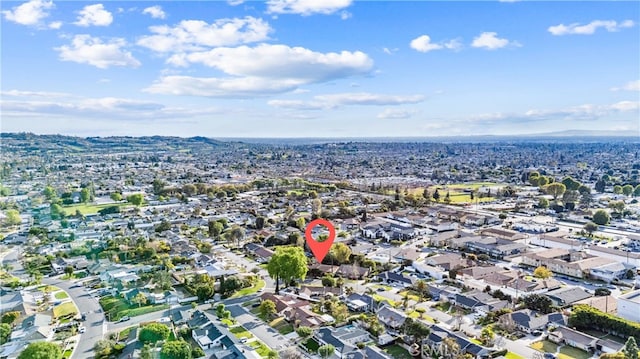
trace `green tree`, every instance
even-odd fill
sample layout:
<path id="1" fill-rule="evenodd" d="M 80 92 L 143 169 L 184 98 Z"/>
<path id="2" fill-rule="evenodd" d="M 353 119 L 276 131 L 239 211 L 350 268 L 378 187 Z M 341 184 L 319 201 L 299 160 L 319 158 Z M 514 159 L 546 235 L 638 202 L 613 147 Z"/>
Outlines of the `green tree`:
<path id="1" fill-rule="evenodd" d="M 577 191 L 581 185 L 581 183 L 577 181 L 570 176 L 567 176 L 562 180 L 562 184 L 564 184 L 567 191 Z"/>
<path id="2" fill-rule="evenodd" d="M 603 209 L 599 209 L 594 213 L 593 218 L 593 222 L 598 225 L 606 225 L 610 222 L 610 217 L 608 213 L 604 210 Z"/>
<path id="3" fill-rule="evenodd" d="M 237 247 L 240 247 L 240 243 L 241 241 L 245 236 L 245 231 L 242 227 L 236 226 L 234 226 L 229 232 L 229 240 L 235 241 L 237 245 Z"/>
<path id="4" fill-rule="evenodd" d="M 331 247 L 330 251 L 330 255 L 335 259 L 337 263 L 342 264 L 349 263 L 350 258 L 352 253 L 350 247 L 343 243 L 336 243 Z"/>
<path id="5" fill-rule="evenodd" d="M 266 221 L 265 217 L 259 216 L 257 217 L 256 218 L 255 225 L 256 229 L 260 229 L 264 228 Z"/>
<path id="6" fill-rule="evenodd" d="M 563 195 L 566 190 L 566 186 L 562 183 L 555 182 L 545 186 L 544 189 L 545 192 L 553 197 L 554 201 L 557 201 L 557 198 Z"/>
<path id="7" fill-rule="evenodd" d="M 192 359 L 192 354 L 191 345 L 187 342 L 181 339 L 176 341 L 168 341 L 164 343 L 160 352 L 160 359 Z"/>
<path id="8" fill-rule="evenodd" d="M 538 203 L 538 207 L 541 208 L 548 208 L 549 204 L 548 200 L 546 198 L 542 197 L 540 197 Z"/>
<path id="9" fill-rule="evenodd" d="M 440 196 L 438 189 L 436 188 L 432 196 L 435 202 L 439 202 Z"/>
<path id="10" fill-rule="evenodd" d="M 606 181 L 603 179 L 601 179 L 596 182 L 594 187 L 596 191 L 603 194 L 606 188 Z"/>
<path id="11" fill-rule="evenodd" d="M 141 308 L 142 304 L 146 304 L 147 302 L 147 297 L 141 292 L 139 292 L 131 299 L 133 303 L 137 303 Z"/>
<path id="12" fill-rule="evenodd" d="M 81 201 L 83 203 L 88 203 L 91 197 L 91 193 L 89 188 L 86 187 L 82 189 L 80 193 Z"/>
<path id="13" fill-rule="evenodd" d="M 259 306 L 259 311 L 264 318 L 269 318 L 276 313 L 276 308 L 275 304 L 272 300 L 266 299 L 261 302 Z"/>
<path id="14" fill-rule="evenodd" d="M 334 346 L 330 344 L 325 344 L 327 345 L 323 345 L 318 348 L 318 354 L 322 357 L 320 358 L 326 359 L 333 355 L 335 351 L 335 347 Z"/>
<path id="15" fill-rule="evenodd" d="M 74 272 L 74 267 L 72 266 L 66 266 L 64 269 L 65 274 L 70 278 Z"/>
<path id="16" fill-rule="evenodd" d="M 208 220 L 208 227 L 209 237 L 216 238 L 221 234 L 224 229 L 224 225 L 219 221 Z"/>
<path id="17" fill-rule="evenodd" d="M 627 196 L 629 196 L 633 193 L 634 189 L 634 188 L 631 184 L 627 184 L 622 187 L 622 193 Z"/>
<path id="18" fill-rule="evenodd" d="M 305 339 L 311 337 L 311 336 L 313 333 L 313 329 L 307 326 L 301 326 L 296 329 L 296 333 L 302 338 Z"/>
<path id="19" fill-rule="evenodd" d="M 121 193 L 117 192 L 115 192 L 110 194 L 110 197 L 112 200 L 117 202 L 122 201 L 123 198 Z"/>
<path id="20" fill-rule="evenodd" d="M 41 341 L 31 343 L 22 351 L 18 357 L 18 359 L 58 359 L 62 358 L 62 352 L 61 348 L 57 345 L 49 342 Z"/>
<path id="21" fill-rule="evenodd" d="M 20 215 L 18 211 L 14 209 L 10 209 L 6 211 L 6 223 L 8 226 L 12 226 L 19 225 L 22 221 Z"/>
<path id="22" fill-rule="evenodd" d="M 625 206 L 625 205 L 624 201 L 612 201 L 608 203 L 608 207 L 613 209 L 616 213 L 622 214 L 624 210 Z"/>
<path id="23" fill-rule="evenodd" d="M 403 324 L 403 329 L 404 333 L 412 338 L 413 343 L 422 343 L 423 339 L 427 337 L 430 333 L 430 329 L 420 321 L 411 318 L 407 318 Z"/>
<path id="24" fill-rule="evenodd" d="M 49 201 L 53 201 L 57 196 L 57 193 L 55 189 L 51 186 L 46 186 L 43 192 L 43 193 L 45 196 Z"/>
<path id="25" fill-rule="evenodd" d="M 148 344 L 144 344 L 140 352 L 140 359 L 151 359 L 153 358 L 151 350 L 151 348 Z"/>
<path id="26" fill-rule="evenodd" d="M 535 171 L 533 171 L 529 173 L 528 180 L 531 185 L 536 187 L 539 186 L 539 182 L 540 176 L 539 172 Z"/>
<path id="27" fill-rule="evenodd" d="M 12 329 L 10 325 L 6 323 L 1 323 L 0 326 L 0 345 L 6 343 L 9 339 L 11 335 Z"/>
<path id="28" fill-rule="evenodd" d="M 139 334 L 139 340 L 144 343 L 154 343 L 160 341 L 165 340 L 169 337 L 170 333 L 169 327 L 163 324 L 159 323 L 151 323 L 142 327 Z"/>
<path id="29" fill-rule="evenodd" d="M 487 325 L 482 329 L 481 334 L 480 340 L 486 345 L 492 345 L 495 335 L 493 329 L 491 325 Z"/>
<path id="30" fill-rule="evenodd" d="M 12 324 L 20 317 L 20 312 L 18 311 L 11 311 L 3 314 L 1 319 L 1 323 Z"/>
<path id="31" fill-rule="evenodd" d="M 622 194 L 623 191 L 622 186 L 618 185 L 614 185 L 613 188 L 613 192 L 616 194 Z"/>
<path id="32" fill-rule="evenodd" d="M 306 226 L 306 221 L 304 217 L 301 217 L 297 219 L 295 223 L 297 228 L 304 231 Z"/>
<path id="33" fill-rule="evenodd" d="M 583 226 L 584 230 L 589 233 L 589 235 L 590 237 L 593 233 L 594 232 L 598 230 L 598 226 L 596 223 L 592 222 L 589 222 Z"/>
<path id="34" fill-rule="evenodd" d="M 301 247 L 277 247 L 267 266 L 267 270 L 271 278 L 276 281 L 275 293 L 279 293 L 279 284 L 280 280 L 283 280 L 286 286 L 294 279 L 305 279 L 308 269 L 307 258 Z"/>
<path id="35" fill-rule="evenodd" d="M 636 197 L 640 196 L 640 184 L 638 184 L 634 189 L 633 196 Z"/>
<path id="36" fill-rule="evenodd" d="M 622 350 L 625 359 L 638 359 L 639 357 L 638 353 L 639 349 L 636 341 L 634 337 L 630 336 L 626 342 L 624 347 Z"/>
<path id="37" fill-rule="evenodd" d="M 544 266 L 539 266 L 534 270 L 533 275 L 533 276 L 537 278 L 546 279 L 550 278 L 553 274 L 551 270 L 550 270 Z"/>
<path id="38" fill-rule="evenodd" d="M 164 188 L 166 184 L 165 183 L 165 182 L 159 179 L 154 179 L 153 184 L 152 182 L 153 190 L 154 194 L 157 195 L 162 194 Z"/>
<path id="39" fill-rule="evenodd" d="M 427 292 L 428 286 L 427 284 L 424 280 L 420 279 L 415 284 L 415 288 L 419 295 L 419 301 L 422 302 L 424 298 L 424 294 Z"/>
<path id="40" fill-rule="evenodd" d="M 144 198 L 142 194 L 138 193 L 137 194 L 133 194 L 126 197 L 127 201 L 128 202 L 136 206 L 140 206 L 143 202 Z"/>

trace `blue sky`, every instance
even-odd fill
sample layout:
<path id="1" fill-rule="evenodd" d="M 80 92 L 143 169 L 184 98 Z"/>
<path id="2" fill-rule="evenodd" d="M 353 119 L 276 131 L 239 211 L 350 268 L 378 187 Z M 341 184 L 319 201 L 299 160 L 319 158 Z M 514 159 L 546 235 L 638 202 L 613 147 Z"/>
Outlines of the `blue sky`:
<path id="1" fill-rule="evenodd" d="M 3 132 L 23 131 L 91 136 L 120 135 L 162 135 L 224 137 L 353 137 L 498 135 L 542 133 L 569 130 L 605 130 L 640 135 L 640 7 L 639 1 L 593 2 L 474 1 L 464 2 L 315 0 L 135 2 L 97 2 L 32 0 L 28 2 L 2 1 L 1 128 Z"/>

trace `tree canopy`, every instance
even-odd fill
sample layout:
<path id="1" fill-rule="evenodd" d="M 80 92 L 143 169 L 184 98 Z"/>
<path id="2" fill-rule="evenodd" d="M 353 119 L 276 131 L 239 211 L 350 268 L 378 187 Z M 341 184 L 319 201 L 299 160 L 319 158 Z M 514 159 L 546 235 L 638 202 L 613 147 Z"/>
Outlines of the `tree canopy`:
<path id="1" fill-rule="evenodd" d="M 553 274 L 552 271 L 547 268 L 543 266 L 539 266 L 534 270 L 533 275 L 534 277 L 544 279 L 550 278 Z"/>
<path id="2" fill-rule="evenodd" d="M 603 209 L 599 209 L 594 213 L 593 218 L 593 222 L 598 225 L 606 225 L 609 223 L 610 217 L 608 213 L 604 210 Z"/>
<path id="3" fill-rule="evenodd" d="M 276 293 L 279 292 L 279 281 L 283 280 L 287 286 L 290 281 L 297 279 L 305 279 L 308 270 L 307 259 L 303 250 L 299 247 L 277 247 L 267 266 L 267 270 L 271 278 L 273 278 L 276 282 Z"/>
<path id="4" fill-rule="evenodd" d="M 32 342 L 22 351 L 18 357 L 18 359 L 58 359 L 62 358 L 62 352 L 61 348 L 57 345 L 49 342 L 39 341 L 37 342 Z"/>
<path id="5" fill-rule="evenodd" d="M 170 333 L 170 329 L 166 325 L 159 323 L 151 323 L 144 326 L 140 331 L 139 340 L 144 343 L 154 343 L 161 340 L 166 340 Z"/>
<path id="6" fill-rule="evenodd" d="M 162 347 L 160 354 L 161 359 L 192 359 L 192 354 L 191 345 L 187 342 L 183 340 L 179 340 L 175 341 L 167 341 Z"/>

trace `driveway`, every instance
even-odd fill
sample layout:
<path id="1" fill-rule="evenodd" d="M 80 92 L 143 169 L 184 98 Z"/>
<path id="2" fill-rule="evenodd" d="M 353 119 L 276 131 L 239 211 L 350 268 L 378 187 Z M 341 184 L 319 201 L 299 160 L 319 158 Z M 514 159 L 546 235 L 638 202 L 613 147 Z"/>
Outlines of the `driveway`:
<path id="1" fill-rule="evenodd" d="M 226 307 L 231 313 L 231 315 L 237 322 L 243 326 L 270 348 L 277 351 L 290 347 L 291 345 L 290 341 L 273 328 L 268 325 L 258 318 L 253 315 L 240 305 L 233 305 Z"/>

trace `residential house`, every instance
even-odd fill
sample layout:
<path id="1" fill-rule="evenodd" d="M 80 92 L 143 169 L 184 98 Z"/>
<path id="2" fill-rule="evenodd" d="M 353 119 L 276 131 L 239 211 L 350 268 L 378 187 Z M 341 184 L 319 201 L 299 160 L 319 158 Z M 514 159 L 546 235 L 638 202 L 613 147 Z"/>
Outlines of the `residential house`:
<path id="1" fill-rule="evenodd" d="M 381 273 L 377 275 L 377 278 L 383 282 L 389 284 L 398 284 L 407 287 L 412 285 L 412 281 L 411 278 L 407 277 L 402 274 L 390 271 L 386 271 Z"/>
<path id="2" fill-rule="evenodd" d="M 544 329 L 548 324 L 552 323 L 560 325 L 566 324 L 566 318 L 561 313 L 541 314 L 529 309 L 524 309 L 515 312 L 503 314 L 499 319 L 499 322 L 506 328 L 512 328 L 519 331 L 527 333 L 531 333 L 536 330 Z"/>
<path id="3" fill-rule="evenodd" d="M 347 264 L 342 264 L 339 268 L 336 274 L 349 279 L 361 279 L 365 277 L 369 274 L 369 268 L 361 267 L 354 264 L 349 265 Z"/>
<path id="4" fill-rule="evenodd" d="M 17 329 L 14 329 L 11 335 L 11 340 L 14 341 L 30 342 L 37 341 L 47 341 L 53 339 L 53 334 L 52 317 L 49 315 L 37 313 L 29 316 L 24 319 Z"/>
<path id="5" fill-rule="evenodd" d="M 316 339 L 320 345 L 330 344 L 334 346 L 335 350 L 335 355 L 339 358 L 348 358 L 349 353 L 353 353 L 356 349 L 356 344 L 366 342 L 370 340 L 369 333 L 362 329 L 351 326 L 344 326 L 346 327 L 334 328 L 319 328 L 314 334 L 314 339 Z"/>
<path id="6" fill-rule="evenodd" d="M 577 348 L 581 349 L 588 352 L 595 352 L 598 339 L 592 336 L 564 326 L 559 326 L 553 332 L 549 332 L 548 336 L 548 340 L 558 344 L 565 344 Z"/>
<path id="7" fill-rule="evenodd" d="M 586 292 L 583 288 L 579 287 L 575 287 L 565 287 L 553 290 L 546 293 L 544 295 L 549 298 L 552 302 L 554 306 L 563 307 L 569 306 L 574 304 L 579 301 L 592 297 L 592 295 Z"/>
<path id="8" fill-rule="evenodd" d="M 205 327 L 197 328 L 192 330 L 192 337 L 194 340 L 203 350 L 207 350 L 221 345 L 221 341 L 224 336 L 219 330 L 213 323 L 209 322 L 210 323 L 204 326 Z"/>
<path id="9" fill-rule="evenodd" d="M 396 330 L 400 328 L 408 317 L 404 312 L 395 309 L 386 305 L 381 308 L 376 313 L 377 317 L 381 323 L 388 327 Z"/>

